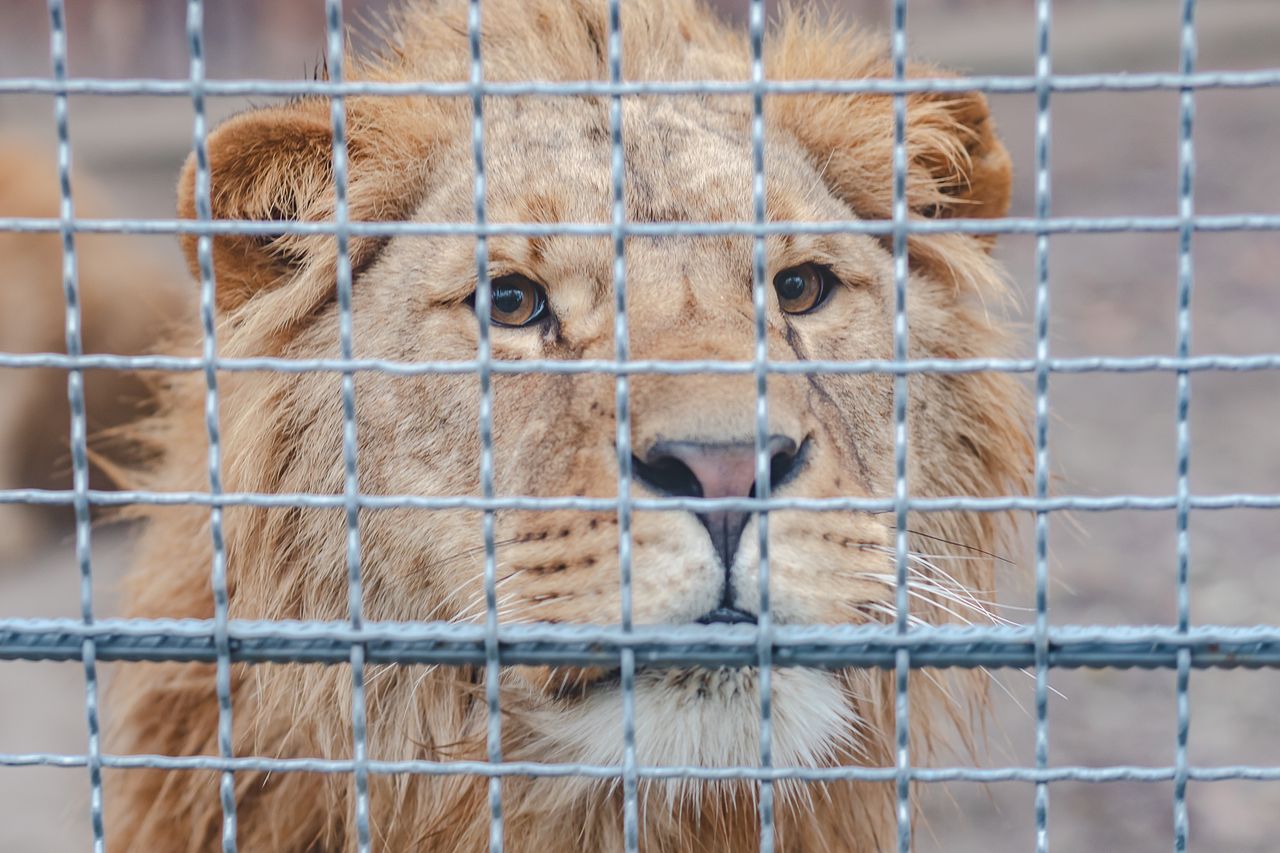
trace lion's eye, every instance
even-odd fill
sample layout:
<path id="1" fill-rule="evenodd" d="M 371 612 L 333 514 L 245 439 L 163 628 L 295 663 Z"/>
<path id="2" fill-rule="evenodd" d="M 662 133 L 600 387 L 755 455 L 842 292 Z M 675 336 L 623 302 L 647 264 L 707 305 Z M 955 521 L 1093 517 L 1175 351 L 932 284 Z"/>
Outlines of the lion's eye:
<path id="1" fill-rule="evenodd" d="M 533 324 L 544 318 L 548 311 L 545 291 L 541 286 L 525 276 L 517 274 L 511 274 L 494 278 L 491 283 L 491 305 L 490 318 L 493 324 L 506 327 L 521 327 Z"/>
<path id="2" fill-rule="evenodd" d="M 829 268 L 813 263 L 808 263 L 782 270 L 774 277 L 774 285 L 782 311 L 789 314 L 804 314 L 813 311 L 823 303 L 833 288 L 835 277 Z"/>

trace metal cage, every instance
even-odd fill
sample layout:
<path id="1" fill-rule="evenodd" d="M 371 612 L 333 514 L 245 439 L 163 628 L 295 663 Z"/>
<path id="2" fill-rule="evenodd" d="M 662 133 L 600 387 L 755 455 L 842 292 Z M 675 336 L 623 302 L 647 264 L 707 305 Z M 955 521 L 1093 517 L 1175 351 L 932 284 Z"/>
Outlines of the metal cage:
<path id="1" fill-rule="evenodd" d="M 66 371 L 72 411 L 73 489 L 0 491 L 1 502 L 68 505 L 74 508 L 81 619 L 0 619 L 0 659 L 83 661 L 88 744 L 84 754 L 0 754 L 0 766 L 86 767 L 91 778 L 94 847 L 103 850 L 102 767 L 196 769 L 220 771 L 224 851 L 236 850 L 235 773 L 249 769 L 353 774 L 359 850 L 372 849 L 367 797 L 369 774 L 475 774 L 488 777 L 492 851 L 503 849 L 503 777 L 580 775 L 621 780 L 627 851 L 638 850 L 637 784 L 642 778 L 747 779 L 760 783 L 761 850 L 773 850 L 772 786 L 777 780 L 853 778 L 896 783 L 899 851 L 911 849 L 912 782 L 1019 781 L 1035 787 L 1036 848 L 1047 851 L 1049 785 L 1061 781 L 1173 781 L 1174 849 L 1187 848 L 1187 782 L 1243 779 L 1280 783 L 1277 766 L 1197 766 L 1188 759 L 1188 678 L 1195 667 L 1280 667 L 1280 624 L 1238 629 L 1191 623 L 1189 512 L 1235 508 L 1280 510 L 1280 494 L 1195 494 L 1188 479 L 1190 375 L 1198 371 L 1280 370 L 1280 352 L 1236 356 L 1191 354 L 1192 250 L 1197 231 L 1280 231 L 1280 215 L 1197 214 L 1193 133 L 1197 91 L 1206 89 L 1280 87 L 1280 70 L 1198 72 L 1195 0 L 1181 0 L 1181 62 L 1176 74 L 1054 74 L 1050 63 L 1051 0 L 1038 0 L 1035 74 L 907 80 L 907 0 L 892 0 L 892 79 L 774 81 L 764 73 L 765 1 L 749 0 L 751 79 L 733 82 L 627 82 L 621 77 L 620 0 L 609 0 L 608 81 L 487 83 L 482 75 L 481 0 L 470 2 L 471 81 L 464 83 L 378 83 L 345 81 L 342 1 L 326 0 L 327 81 L 206 80 L 202 0 L 187 1 L 188 80 L 69 77 L 63 0 L 49 0 L 52 76 L 0 79 L 0 93 L 47 94 L 55 105 L 61 205 L 58 219 L 0 219 L 0 231 L 60 233 L 66 310 L 66 354 L 0 354 L 0 368 L 56 367 Z M 475 237 L 479 316 L 489 306 L 488 238 L 493 235 L 594 235 L 613 240 L 616 359 L 602 361 L 494 361 L 484 320 L 474 360 L 409 364 L 353 358 L 349 238 L 408 234 Z M 895 139 L 892 219 L 821 224 L 765 220 L 764 100 L 767 95 L 800 92 L 875 93 L 893 98 Z M 891 240 L 895 261 L 894 357 L 886 361 L 771 363 L 765 347 L 765 237 L 827 231 L 868 232 Z M 751 95 L 754 219 L 735 223 L 631 223 L 624 215 L 622 102 L 631 95 Z M 1035 216 L 909 221 L 906 200 L 906 98 L 912 92 L 973 91 L 1035 95 Z M 722 234 L 753 238 L 756 349 L 750 362 L 659 362 L 630 360 L 628 346 L 626 236 Z M 491 222 L 486 212 L 484 99 L 523 96 L 606 96 L 611 104 L 612 222 L 542 226 Z M 462 224 L 348 221 L 345 97 L 356 95 L 427 95 L 469 99 L 473 112 L 474 222 Z M 1123 90 L 1180 92 L 1178 207 L 1172 216 L 1054 217 L 1050 205 L 1050 110 L 1053 94 Z M 768 492 L 766 385 L 772 375 L 797 372 L 885 373 L 894 376 L 896 491 L 890 499 L 772 497 Z M 946 232 L 1035 235 L 1034 357 L 954 360 L 908 359 L 907 235 Z M 1177 350 L 1169 356 L 1061 358 L 1050 354 L 1048 245 L 1052 234 L 1162 232 L 1178 234 Z M 758 493 L 748 499 L 630 498 L 629 382 L 637 373 L 747 373 L 755 379 Z M 907 377 L 921 372 L 1020 372 L 1035 384 L 1035 478 L 1032 496 L 919 498 L 907 493 Z M 215 221 L 210 212 L 206 98 L 246 96 L 324 96 L 331 104 L 337 216 L 329 223 Z M 516 372 L 596 372 L 616 379 L 618 499 L 534 498 L 494 493 L 490 378 Z M 1176 376 L 1176 489 L 1173 494 L 1088 496 L 1050 494 L 1049 380 L 1055 373 L 1162 372 Z M 189 96 L 194 112 L 192 146 L 198 166 L 196 219 L 79 219 L 73 206 L 67 98 L 79 94 Z M 221 357 L 215 337 L 213 235 L 331 234 L 337 241 L 341 358 L 329 360 Z M 355 377 L 359 372 L 475 374 L 480 384 L 481 497 L 368 496 L 357 490 Z M 634 510 L 746 509 L 759 517 L 761 613 L 757 627 L 663 629 L 631 624 L 630 523 Z M 345 487 L 343 495 L 233 493 L 223 490 L 220 470 L 218 374 L 227 371 L 331 372 L 341 374 Z M 83 232 L 197 235 L 204 349 L 201 357 L 86 355 L 81 351 L 76 242 Z M 1051 627 L 1047 615 L 1050 513 L 1169 509 L 1176 514 L 1177 623 L 1158 627 Z M 896 518 L 897 619 L 885 626 L 801 627 L 772 625 L 768 603 L 768 513 L 779 509 L 879 511 Z M 193 493 L 109 492 L 89 488 L 83 371 L 93 368 L 202 372 L 206 380 L 208 490 Z M 907 515 L 950 510 L 1027 513 L 1034 519 L 1035 615 L 1025 624 L 1009 627 L 919 627 L 908 624 Z M 617 512 L 623 610 L 615 625 L 501 625 L 497 613 L 494 513 L 509 510 L 582 509 Z M 248 622 L 228 619 L 222 512 L 229 506 L 339 508 L 345 510 L 350 620 L 340 623 Z M 484 519 L 486 620 L 481 624 L 368 622 L 362 615 L 360 509 L 479 509 Z M 214 619 L 205 621 L 100 619 L 93 612 L 90 508 L 139 503 L 208 506 L 213 542 Z M 641 766 L 636 759 L 634 678 L 637 665 L 692 664 L 759 667 L 762 683 L 760 757 L 756 765 L 721 769 Z M 880 667 L 896 672 L 896 761 L 891 767 L 775 768 L 771 752 L 769 680 L 772 668 L 798 665 Z M 926 768 L 913 765 L 908 736 L 908 673 L 919 667 L 1030 667 L 1035 677 L 1035 766 Z M 1059 667 L 1156 667 L 1176 672 L 1177 728 L 1168 766 L 1050 766 L 1047 716 L 1050 672 Z M 528 663 L 621 666 L 624 759 L 619 767 L 504 762 L 497 678 L 501 666 Z M 371 663 L 481 664 L 487 672 L 488 762 L 378 761 L 366 753 L 364 670 Z M 232 754 L 231 662 L 291 661 L 349 665 L 353 688 L 354 751 L 351 760 L 288 759 Z M 97 663 L 111 661 L 199 660 L 217 664 L 220 754 L 196 757 L 104 754 L 99 744 Z"/>

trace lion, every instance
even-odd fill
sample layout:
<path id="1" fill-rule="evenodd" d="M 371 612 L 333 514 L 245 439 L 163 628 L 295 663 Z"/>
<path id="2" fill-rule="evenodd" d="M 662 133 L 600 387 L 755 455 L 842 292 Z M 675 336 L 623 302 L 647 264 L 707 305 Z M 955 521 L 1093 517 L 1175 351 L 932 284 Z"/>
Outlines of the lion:
<path id="1" fill-rule="evenodd" d="M 753 219 L 752 101 L 748 95 L 626 96 L 622 102 L 627 222 L 749 222 Z M 892 217 L 893 101 L 885 95 L 799 93 L 765 98 L 767 218 L 819 223 Z M 830 230 L 767 237 L 767 346 L 772 361 L 883 359 L 893 356 L 894 260 L 888 237 Z M 610 105 L 608 97 L 490 97 L 483 104 L 487 210 L 491 222 L 609 224 L 612 208 Z M 754 347 L 753 238 L 737 233 L 626 237 L 629 354 L 634 359 L 751 361 Z M 408 94 L 347 97 L 349 215 L 354 221 L 474 222 L 471 99 Z M 468 235 L 353 236 L 350 242 L 355 357 L 409 362 L 474 360 L 478 347 L 476 243 Z M 494 360 L 614 358 L 613 241 L 581 234 L 493 235 L 486 247 L 492 298 L 487 319 Z M 769 375 L 767 448 L 775 497 L 884 497 L 894 495 L 893 377 L 850 372 Z M 364 495 L 481 496 L 480 386 L 475 374 L 359 372 L 355 379 L 358 492 Z M 497 495 L 617 497 L 615 377 L 604 373 L 499 373 L 492 378 L 493 481 Z M 629 379 L 633 496 L 747 497 L 755 492 L 755 376 L 638 373 Z M 219 352 L 228 357 L 334 358 L 340 355 L 337 252 L 333 234 L 220 235 L 213 242 Z M 231 492 L 344 494 L 342 375 L 335 372 L 237 372 L 219 376 L 222 486 Z M 908 479 L 913 496 L 992 496 L 1024 492 L 1032 459 L 1020 382 L 997 372 L 910 375 Z M 633 619 L 638 626 L 754 622 L 759 614 L 757 521 L 747 512 L 635 511 L 632 521 Z M 880 513 L 777 510 L 769 514 L 772 620 L 779 625 L 840 625 L 894 621 L 894 520 Z M 494 515 L 500 623 L 619 623 L 618 513 L 568 509 L 500 511 Z M 238 220 L 332 222 L 335 202 L 330 103 L 307 97 L 233 116 L 208 138 L 213 217 Z M 484 622 L 484 544 L 479 511 L 362 507 L 359 522 L 365 620 Z M 342 508 L 233 505 L 223 515 L 230 617 L 242 619 L 347 620 L 347 532 Z M 760 699 L 755 669 L 640 668 L 635 677 L 636 760 L 642 766 L 758 764 Z M 777 767 L 894 766 L 893 672 L 783 668 L 772 671 L 773 759 Z M 907 198 L 912 218 L 1001 217 L 1009 206 L 1011 166 L 982 95 L 969 92 L 909 96 Z M 502 757 L 508 761 L 620 765 L 624 754 L 618 673 L 605 668 L 504 667 L 500 680 Z M 366 670 L 368 757 L 380 760 L 487 760 L 484 667 L 373 665 Z M 910 355 L 944 360 L 1006 354 L 1011 334 L 992 310 L 1005 291 L 988 236 L 930 232 L 909 240 Z M 351 758 L 352 670 L 296 663 L 231 667 L 231 749 L 236 756 Z M 485 0 L 482 68 L 487 81 L 609 79 L 604 0 Z M 182 756 L 220 754 L 214 667 L 175 662 L 124 667 L 111 690 L 109 751 Z M 994 512 L 925 513 L 911 516 L 912 624 L 992 620 L 993 561 L 1011 522 Z M 357 840 L 353 774 L 236 770 L 234 827 L 243 850 L 350 850 Z M 207 850 L 224 829 L 216 772 L 135 768 L 110 771 L 105 788 L 108 844 L 115 850 Z M 694 0 L 646 0 L 624 4 L 621 53 L 625 80 L 748 80 L 748 40 Z M 490 834 L 487 776 L 372 773 L 367 824 L 379 849 L 485 850 Z M 621 850 L 624 794 L 617 779 L 512 776 L 500 779 L 506 850 Z M 130 617 L 212 617 L 212 550 L 208 507 L 149 506 L 125 597 Z M 643 778 L 636 803 L 644 851 L 746 851 L 760 844 L 755 783 Z M 777 850 L 885 850 L 896 836 L 893 782 L 788 780 L 775 785 Z M 405 4 L 372 55 L 348 60 L 347 78 L 366 81 L 469 80 L 467 4 L 446 0 Z M 792 10 L 769 29 L 765 69 L 771 80 L 891 77 L 887 51 L 851 25 Z M 187 492 L 208 490 L 203 376 L 170 378 L 159 415 L 138 428 L 157 460 L 134 476 L 134 487 Z M 919 671 L 910 677 L 913 762 L 952 737 L 974 740 L 984 691 L 977 675 Z M 178 188 L 180 216 L 196 216 L 196 166 L 188 161 Z M 199 271 L 198 245 L 186 238 L 187 260 Z"/>
<path id="2" fill-rule="evenodd" d="M 190 299 L 180 269 L 172 269 L 135 237 L 82 233 L 75 235 L 83 353 L 133 355 L 146 352 L 164 336 L 163 330 L 183 316 Z M 0 368 L 0 488 L 72 488 L 67 371 L 61 368 Z M 66 310 L 63 287 L 63 246 L 58 232 L 0 232 L 0 353 L 66 353 Z M 58 218 L 60 197 L 57 165 L 46 146 L 13 134 L 0 138 L 0 217 Z M 91 370 L 84 373 L 86 428 L 94 461 L 106 467 L 117 461 L 112 442 L 97 440 L 146 411 L 149 389 L 136 374 L 118 370 Z M 19 504 L 0 504 L 0 559 L 18 559 L 55 530 L 58 515 L 69 520 L 70 510 L 59 507 L 55 511 Z M 84 218 L 111 215 L 100 185 L 79 173 L 72 180 L 75 214 Z M 94 467 L 93 487 L 109 486 Z"/>

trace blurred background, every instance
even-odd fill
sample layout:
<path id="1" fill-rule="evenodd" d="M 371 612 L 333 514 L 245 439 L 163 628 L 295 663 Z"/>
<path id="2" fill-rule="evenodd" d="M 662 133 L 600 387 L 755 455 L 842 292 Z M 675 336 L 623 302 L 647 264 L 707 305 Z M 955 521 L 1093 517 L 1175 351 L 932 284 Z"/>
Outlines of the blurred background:
<path id="1" fill-rule="evenodd" d="M 1053 213 L 1062 216 L 1176 214 L 1178 92 L 1056 93 L 1052 100 Z M 1174 354 L 1178 239 L 1172 234 L 1056 235 L 1050 243 L 1052 353 L 1059 356 Z M 1175 485 L 1175 379 L 1170 373 L 1053 375 L 1050 446 L 1059 493 L 1172 495 Z M 1050 615 L 1053 624 L 1168 624 L 1175 621 L 1174 513 L 1125 511 L 1052 517 Z M 80 214 L 169 218 L 176 176 L 191 142 L 191 105 L 185 97 L 73 97 L 69 107 Z M 1170 766 L 1175 746 L 1174 673 L 1166 671 L 1054 671 L 1050 714 L 1052 764 Z M 1194 373 L 1191 411 L 1191 487 L 1195 493 L 1280 493 L 1280 373 Z M 1196 211 L 1203 214 L 1280 213 L 1280 89 L 1200 91 L 1196 97 Z M 1198 233 L 1194 239 L 1193 353 L 1280 352 L 1280 233 Z M 1235 625 L 1280 622 L 1280 529 L 1275 512 L 1232 510 L 1191 514 L 1193 622 Z M 1178 61 L 1180 0 L 1058 0 L 1054 12 L 1053 70 L 1064 73 L 1175 71 Z M 174 0 L 68 0 L 70 73 L 75 76 L 184 78 L 187 74 L 184 5 Z M 208 77 L 304 79 L 323 56 L 322 0 L 219 0 L 206 4 Z M 1033 0 L 910 0 L 908 29 L 911 54 L 977 74 L 1032 74 L 1036 57 Z M 115 238 L 101 237 L 81 260 L 86 289 L 100 293 L 105 316 L 134 318 L 128 335 L 99 337 L 86 319 L 86 346 L 122 353 L 144 348 L 165 314 L 192 294 L 172 237 Z M 1192 763 L 1280 765 L 1280 671 L 1196 671 L 1191 677 Z M 1172 847 L 1172 783 L 1063 783 L 1050 786 L 1050 842 L 1056 850 L 1163 851 Z M 79 586 L 66 508 L 35 520 L 0 517 L 0 604 L 0 617 L 78 616 Z M 85 752 L 84 691 L 80 665 L 0 662 L 0 752 Z M 1034 850 L 1033 788 L 1024 784 L 930 786 L 917 839 L 918 850 L 1005 852 Z M 72 851 L 89 847 L 87 772 L 81 769 L 0 768 L 0 851 Z M 36 238 L 0 235 L 1 350 L 44 351 L 60 348 L 60 282 L 55 245 L 39 247 Z M 1275 852 L 1280 834 L 1280 787 L 1234 780 L 1189 786 L 1192 850 Z M 1273 0 L 1219 0 L 1198 4 L 1200 70 L 1280 68 L 1280 6 Z M 66 445 L 65 374 L 0 369 L 0 426 L 18 415 L 35 420 L 44 443 Z M 1015 671 L 1000 672 L 985 766 L 1033 765 L 1032 679 Z M 47 18 L 41 0 L 6 0 L 0 10 L 0 76 L 49 76 Z M 1012 215 L 1033 214 L 1034 95 L 1000 95 L 990 98 L 1017 171 Z M 51 98 L 0 94 L 0 139 L 24 138 L 47 159 L 55 141 Z M 1024 355 L 1032 346 L 1034 238 L 1004 235 L 998 250 L 1015 283 Z M 96 613 L 113 614 L 115 585 L 128 560 L 122 531 L 102 527 L 93 537 Z M 91 422 L 105 425 L 145 404 L 138 389 L 115 390 L 91 374 Z M 1015 606 L 1031 602 L 1031 545 L 1028 537 L 1002 576 L 1002 597 Z M 873 27 L 885 28 L 889 0 L 847 0 L 842 4 Z M 375 20 L 384 0 L 346 0 L 348 21 Z M 0 428 L 0 462 L 16 462 L 29 445 Z M 0 464 L 16 485 L 49 485 L 47 473 Z M 22 160 L 21 176 L 56 183 L 51 160 Z M 245 102 L 222 98 L 209 102 L 214 119 L 244 108 Z M 37 306 L 53 311 L 52 335 L 35 334 Z M 720 0 L 721 9 L 741 23 L 746 0 Z"/>

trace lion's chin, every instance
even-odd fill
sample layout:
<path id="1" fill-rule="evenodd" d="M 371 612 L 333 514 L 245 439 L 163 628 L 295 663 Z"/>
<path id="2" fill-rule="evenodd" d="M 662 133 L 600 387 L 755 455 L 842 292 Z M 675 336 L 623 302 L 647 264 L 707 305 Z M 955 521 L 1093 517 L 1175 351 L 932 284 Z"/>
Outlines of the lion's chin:
<path id="1" fill-rule="evenodd" d="M 753 669 L 686 669 L 641 670 L 636 674 L 635 701 L 636 754 L 643 767 L 713 767 L 758 766 L 760 762 L 760 705 L 757 672 Z M 858 751 L 861 726 L 850 698 L 835 673 L 790 667 L 773 671 L 772 752 L 775 767 L 811 767 L 831 765 Z M 622 694 L 615 674 L 603 674 L 571 701 L 557 703 L 534 716 L 534 751 L 538 760 L 619 767 L 623 760 Z"/>

